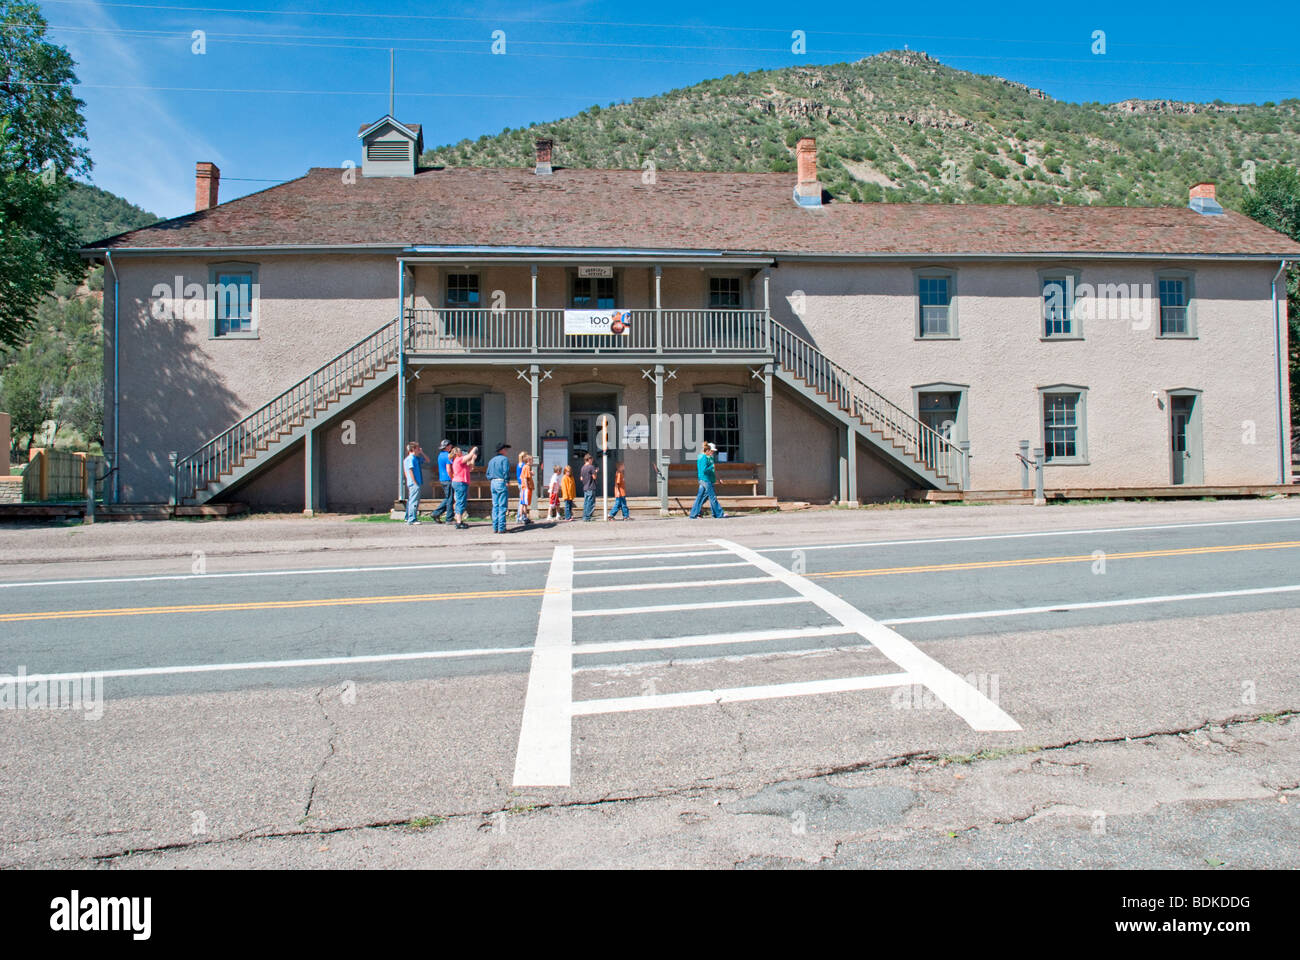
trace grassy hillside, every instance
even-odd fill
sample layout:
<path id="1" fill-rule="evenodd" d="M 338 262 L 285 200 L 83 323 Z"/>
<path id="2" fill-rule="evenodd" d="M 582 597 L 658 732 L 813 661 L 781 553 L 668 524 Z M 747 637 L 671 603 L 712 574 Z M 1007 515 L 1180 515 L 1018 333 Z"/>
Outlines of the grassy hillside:
<path id="1" fill-rule="evenodd" d="M 130 203 L 120 196 L 93 186 L 73 181 L 59 204 L 60 213 L 74 224 L 79 238 L 84 243 L 106 238 L 131 229 L 157 222 L 159 218 Z"/>
<path id="2" fill-rule="evenodd" d="M 426 151 L 423 161 L 458 166 L 521 166 L 531 164 L 535 136 L 556 138 L 555 163 L 572 167 L 635 168 L 650 160 L 660 169 L 793 171 L 793 145 L 802 134 L 817 136 L 822 182 L 837 200 L 866 201 L 993 202 L 1154 205 L 1186 202 L 1188 186 L 1199 179 L 1217 180 L 1224 205 L 1238 207 L 1243 195 L 1242 165 L 1300 164 L 1300 99 L 1260 105 L 1202 104 L 1171 101 L 1125 101 L 1111 105 L 1062 103 L 1018 83 L 950 68 L 923 53 L 894 51 L 851 63 L 734 74 L 657 96 L 602 108 L 597 105 L 575 116 Z"/>

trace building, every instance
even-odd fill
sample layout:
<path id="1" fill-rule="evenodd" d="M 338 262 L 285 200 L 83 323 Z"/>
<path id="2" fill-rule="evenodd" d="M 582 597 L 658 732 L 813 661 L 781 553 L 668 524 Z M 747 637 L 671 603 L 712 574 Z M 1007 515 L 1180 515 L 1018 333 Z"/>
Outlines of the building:
<path id="1" fill-rule="evenodd" d="M 1276 276 L 1300 245 L 1215 203 L 1213 184 L 1195 185 L 1187 208 L 852 204 L 826 197 L 817 179 L 815 142 L 799 141 L 797 175 L 564 169 L 552 165 L 552 142 L 539 140 L 532 169 L 418 169 L 421 129 L 387 117 L 361 128 L 362 164 L 312 169 L 301 178 L 219 205 L 219 170 L 198 164 L 195 212 L 90 245 L 84 256 L 106 262 L 106 432 L 118 500 L 136 502 L 238 500 L 263 509 L 364 511 L 389 508 L 400 489 L 399 450 L 408 437 L 434 452 L 440 440 L 537 451 L 546 436 L 562 438 L 572 458 L 593 447 L 598 415 L 614 414 L 631 495 L 668 498 L 669 478 L 689 473 L 701 432 L 727 456 L 733 493 L 824 502 L 896 498 L 912 488 L 999 490 L 1022 485 L 1021 441 L 1044 451 L 1046 487 L 1091 488 L 1267 484 L 1289 480 L 1285 300 Z"/>

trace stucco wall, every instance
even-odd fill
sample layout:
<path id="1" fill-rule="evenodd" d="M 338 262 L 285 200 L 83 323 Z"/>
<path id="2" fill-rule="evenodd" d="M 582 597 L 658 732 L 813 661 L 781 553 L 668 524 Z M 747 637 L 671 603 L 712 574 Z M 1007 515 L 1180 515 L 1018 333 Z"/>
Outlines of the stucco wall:
<path id="1" fill-rule="evenodd" d="M 956 275 L 958 340 L 917 340 L 914 269 L 907 265 L 840 266 L 784 264 L 772 271 L 773 317 L 806 333 L 825 352 L 903 408 L 913 410 L 912 388 L 937 382 L 968 385 L 968 419 L 974 489 L 1019 487 L 1018 440 L 1042 446 L 1040 387 L 1062 384 L 1086 386 L 1088 464 L 1047 466 L 1046 486 L 1137 486 L 1170 484 L 1169 412 L 1164 391 L 1187 388 L 1201 390 L 1204 437 L 1204 481 L 1208 484 L 1273 483 L 1277 478 L 1277 401 L 1273 320 L 1268 288 L 1273 269 L 1264 264 L 1116 262 L 1059 264 L 1077 269 L 1080 284 L 1147 284 L 1149 326 L 1123 319 L 1083 318 L 1084 340 L 1041 340 L 1041 263 L 962 265 Z M 1154 271 L 1176 267 L 1195 270 L 1197 339 L 1160 339 Z M 803 317 L 795 316 L 796 291 L 804 291 Z"/>
<path id="2" fill-rule="evenodd" d="M 1276 370 L 1267 264 L 1134 262 L 1070 263 L 1081 283 L 1136 283 L 1154 286 L 1157 267 L 1194 268 L 1198 339 L 1158 339 L 1158 311 L 1144 330 L 1125 320 L 1084 318 L 1082 341 L 1042 341 L 1040 263 L 965 264 L 957 269 L 958 340 L 924 341 L 915 339 L 916 307 L 912 266 L 780 264 L 772 270 L 772 301 L 775 318 L 807 333 L 824 351 L 909 411 L 914 387 L 935 381 L 969 385 L 967 400 L 973 488 L 1018 487 L 1017 440 L 1042 445 L 1040 387 L 1064 383 L 1087 387 L 1088 464 L 1048 466 L 1047 486 L 1124 486 L 1169 484 L 1169 410 L 1159 404 L 1168 389 L 1201 389 L 1206 484 L 1269 483 L 1277 474 Z M 150 313 L 154 284 L 208 284 L 210 265 L 230 257 L 122 257 L 116 260 L 121 286 L 121 481 L 124 501 L 162 501 L 168 494 L 167 452 L 186 454 L 388 320 L 396 313 L 396 268 L 391 257 L 259 256 L 260 313 L 257 339 L 211 338 L 207 319 L 156 320 Z M 355 450 L 329 440 L 323 446 L 328 506 L 386 504 L 396 492 L 394 398 L 383 393 L 353 417 L 361 429 Z M 774 421 L 778 496 L 819 500 L 835 495 L 839 481 L 836 427 L 792 394 L 777 388 Z M 631 410 L 653 410 L 653 381 L 642 379 L 640 366 L 555 366 L 541 393 L 539 428 L 566 434 L 564 390 L 608 384 Z M 430 369 L 411 385 L 411 428 L 417 430 L 416 394 L 450 383 L 473 383 L 506 394 L 507 437 L 517 451 L 530 441 L 528 384 L 510 366 Z M 708 271 L 693 267 L 664 268 L 664 306 L 700 308 L 706 304 Z M 676 412 L 676 393 L 702 383 L 731 383 L 758 390 L 745 369 L 681 367 L 667 386 L 666 412 Z M 485 298 L 502 288 L 510 308 L 530 302 L 528 267 L 522 264 L 479 268 Z M 301 504 L 300 471 L 283 464 L 244 489 L 266 503 Z M 900 480 L 860 445 L 867 460 L 858 475 L 863 499 L 896 495 Z M 620 296 L 627 307 L 653 304 L 653 268 L 637 266 L 620 270 Z M 568 292 L 565 269 L 547 265 L 539 274 L 539 303 L 561 306 Z M 416 303 L 441 302 L 441 268 L 422 266 L 413 271 Z M 628 463 L 632 494 L 654 491 L 649 453 L 630 451 Z M 106 297 L 106 417 L 111 449 L 111 297 Z M 751 305 L 761 305 L 761 282 L 746 285 Z M 796 290 L 805 292 L 801 318 L 790 308 Z"/>
<path id="3" fill-rule="evenodd" d="M 120 277 L 119 302 L 121 393 L 120 468 L 123 500 L 134 502 L 165 501 L 168 496 L 168 451 L 186 455 L 396 315 L 396 268 L 391 257 L 344 257 L 266 256 L 258 258 L 260 294 L 258 339 L 212 338 L 207 318 L 156 320 L 151 310 L 155 285 L 178 286 L 209 284 L 209 265 L 243 258 L 224 257 L 120 258 L 114 260 Z M 112 296 L 106 296 L 106 440 L 112 448 Z"/>

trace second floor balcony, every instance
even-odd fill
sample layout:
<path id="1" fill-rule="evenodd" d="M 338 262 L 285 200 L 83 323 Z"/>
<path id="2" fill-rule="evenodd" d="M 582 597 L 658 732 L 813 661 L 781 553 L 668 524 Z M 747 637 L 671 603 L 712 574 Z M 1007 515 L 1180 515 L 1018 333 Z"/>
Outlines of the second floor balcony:
<path id="1" fill-rule="evenodd" d="M 759 309 L 634 309 L 572 310 L 541 308 L 407 308 L 406 313 L 406 353 L 414 355 L 474 355 L 563 354 L 641 357 L 653 355 L 718 354 L 743 356 L 768 355 L 771 351 L 771 334 L 767 311 Z"/>

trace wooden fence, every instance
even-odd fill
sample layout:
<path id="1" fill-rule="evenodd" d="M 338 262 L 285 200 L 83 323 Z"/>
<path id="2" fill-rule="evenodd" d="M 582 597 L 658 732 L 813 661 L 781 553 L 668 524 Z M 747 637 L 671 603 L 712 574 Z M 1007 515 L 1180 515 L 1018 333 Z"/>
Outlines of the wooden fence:
<path id="1" fill-rule="evenodd" d="M 23 502 L 35 502 L 55 500 L 80 500 L 85 497 L 86 471 L 89 466 L 95 479 L 96 496 L 103 496 L 104 457 L 89 454 L 34 447 L 29 451 L 29 461 L 23 474 Z"/>

